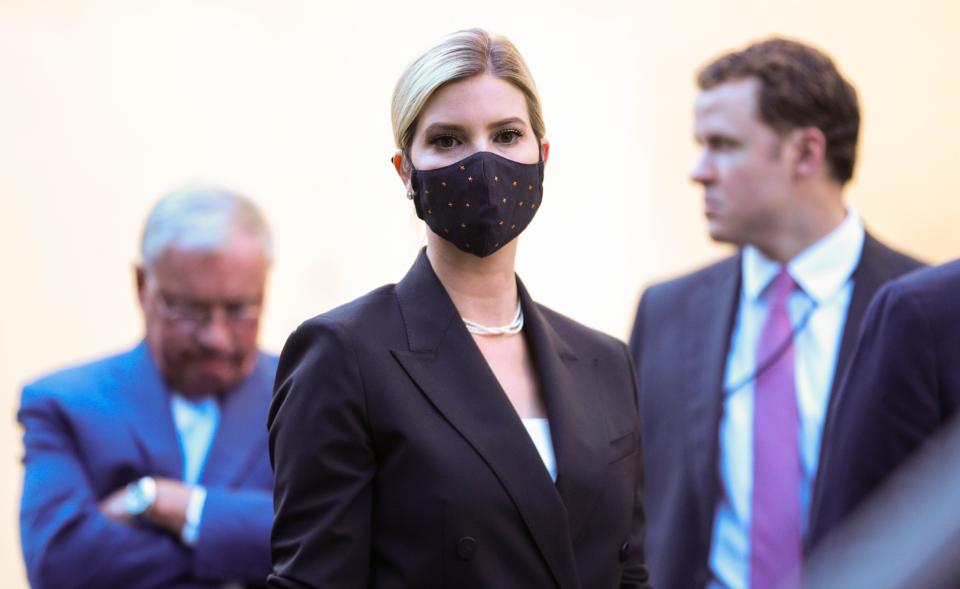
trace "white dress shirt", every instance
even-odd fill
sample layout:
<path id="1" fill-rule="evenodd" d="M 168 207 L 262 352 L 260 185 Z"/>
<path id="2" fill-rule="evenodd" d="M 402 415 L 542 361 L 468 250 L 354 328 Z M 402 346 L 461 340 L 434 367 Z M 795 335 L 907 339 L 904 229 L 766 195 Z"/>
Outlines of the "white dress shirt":
<path id="1" fill-rule="evenodd" d="M 853 288 L 852 275 L 859 262 L 865 235 L 864 227 L 856 211 L 850 209 L 844 221 L 829 234 L 799 254 L 786 265 L 798 288 L 787 299 L 788 313 L 796 331 L 794 342 L 796 390 L 799 413 L 799 448 L 803 470 L 800 490 L 802 525 L 806 531 L 813 482 L 816 472 L 823 425 L 835 372 L 837 356 Z M 759 338 L 767 315 L 768 287 L 779 272 L 780 264 L 765 257 L 754 247 L 746 246 L 742 254 L 742 278 L 738 311 L 725 369 L 723 412 L 719 432 L 719 470 L 721 493 L 714 521 L 709 561 L 712 577 L 711 588 L 747 589 L 749 584 L 749 538 L 752 496 L 754 381 Z"/>
<path id="2" fill-rule="evenodd" d="M 185 544 L 193 546 L 197 541 L 202 513 L 206 497 L 206 488 L 197 485 L 219 423 L 220 412 L 217 400 L 211 396 L 198 399 L 190 399 L 174 393 L 171 397 L 171 411 L 183 458 L 183 481 L 194 488 L 188 503 L 185 524 L 181 533 L 181 538 Z"/>
<path id="3" fill-rule="evenodd" d="M 551 434 L 549 427 L 549 422 L 547 418 L 522 418 L 522 422 L 531 438 L 551 479 L 556 483 L 557 473 L 557 469 Z"/>

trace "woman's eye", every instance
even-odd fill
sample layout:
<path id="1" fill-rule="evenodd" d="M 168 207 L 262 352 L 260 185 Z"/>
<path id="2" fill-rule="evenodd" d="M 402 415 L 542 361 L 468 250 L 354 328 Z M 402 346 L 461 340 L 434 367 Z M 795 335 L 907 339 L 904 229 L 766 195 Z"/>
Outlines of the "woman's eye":
<path id="1" fill-rule="evenodd" d="M 495 137 L 495 140 L 500 143 L 511 144 L 517 141 L 523 134 L 521 131 L 514 129 L 507 129 L 498 132 Z"/>
<path id="2" fill-rule="evenodd" d="M 459 142 L 454 136 L 450 135 L 440 135 L 434 137 L 430 139 L 430 144 L 443 149 L 449 149 L 455 147 Z"/>

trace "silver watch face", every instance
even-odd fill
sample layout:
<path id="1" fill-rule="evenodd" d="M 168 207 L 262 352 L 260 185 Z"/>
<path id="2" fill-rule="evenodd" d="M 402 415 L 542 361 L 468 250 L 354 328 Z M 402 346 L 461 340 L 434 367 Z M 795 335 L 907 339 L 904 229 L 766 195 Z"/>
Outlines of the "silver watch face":
<path id="1" fill-rule="evenodd" d="M 125 502 L 128 514 L 135 517 L 141 515 L 152 505 L 156 498 L 156 484 L 152 477 L 143 477 L 137 481 L 128 485 L 126 489 Z"/>

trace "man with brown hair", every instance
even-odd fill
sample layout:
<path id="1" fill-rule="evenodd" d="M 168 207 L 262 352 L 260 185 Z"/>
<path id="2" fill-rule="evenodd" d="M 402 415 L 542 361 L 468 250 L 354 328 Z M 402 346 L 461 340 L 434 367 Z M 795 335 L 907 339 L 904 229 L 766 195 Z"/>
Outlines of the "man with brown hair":
<path id="1" fill-rule="evenodd" d="M 880 284 L 921 264 L 884 246 L 866 232 L 857 212 L 843 203 L 843 188 L 853 175 L 859 122 L 856 92 L 821 51 L 793 40 L 770 39 L 718 58 L 699 72 L 694 134 L 703 151 L 690 177 L 704 187 L 704 210 L 711 238 L 738 246 L 738 254 L 686 276 L 648 288 L 642 297 L 630 342 L 638 372 L 646 470 L 647 556 L 654 586 L 663 589 L 715 587 L 760 589 L 798 585 L 803 543 L 821 444 L 821 435 L 835 389 L 849 359 L 866 305 Z"/>

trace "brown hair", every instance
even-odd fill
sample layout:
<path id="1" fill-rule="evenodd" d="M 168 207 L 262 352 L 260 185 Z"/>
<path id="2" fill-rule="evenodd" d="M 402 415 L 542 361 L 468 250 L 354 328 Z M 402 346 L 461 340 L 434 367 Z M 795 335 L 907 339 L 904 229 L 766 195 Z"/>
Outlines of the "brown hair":
<path id="1" fill-rule="evenodd" d="M 856 90 L 840 73 L 831 59 L 821 51 L 799 42 L 780 38 L 771 38 L 719 57 L 704 67 L 698 74 L 697 82 L 701 90 L 708 90 L 724 83 L 749 78 L 758 79 L 759 89 L 757 99 L 759 119 L 779 133 L 802 127 L 816 127 L 822 131 L 826 139 L 826 157 L 832 177 L 842 184 L 853 178 L 860 119 Z"/>

